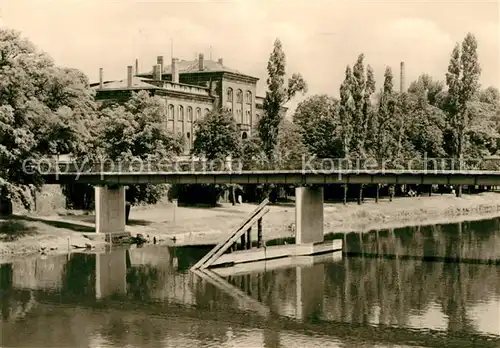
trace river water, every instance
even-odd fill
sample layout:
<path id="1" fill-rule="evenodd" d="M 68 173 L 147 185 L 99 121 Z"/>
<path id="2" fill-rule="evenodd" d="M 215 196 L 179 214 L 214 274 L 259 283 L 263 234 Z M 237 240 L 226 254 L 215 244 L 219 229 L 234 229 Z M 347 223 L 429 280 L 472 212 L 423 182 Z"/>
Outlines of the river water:
<path id="1" fill-rule="evenodd" d="M 5 347 L 413 347 L 500 347 L 500 219 L 429 226 L 346 235 L 346 255 L 328 255 L 296 259 L 294 264 L 281 260 L 258 265 L 254 271 L 232 268 L 194 273 L 188 270 L 207 250 L 196 248 L 145 247 L 100 254 L 85 253 L 28 259 L 0 266 L 1 315 L 0 346 Z"/>

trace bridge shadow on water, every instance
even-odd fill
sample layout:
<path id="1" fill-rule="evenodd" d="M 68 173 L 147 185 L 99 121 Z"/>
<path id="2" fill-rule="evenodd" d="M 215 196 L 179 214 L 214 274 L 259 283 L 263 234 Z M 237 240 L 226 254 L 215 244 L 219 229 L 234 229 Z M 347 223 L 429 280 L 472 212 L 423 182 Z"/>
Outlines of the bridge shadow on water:
<path id="1" fill-rule="evenodd" d="M 323 345 L 330 341 L 348 347 L 366 347 L 403 344 L 431 347 L 496 347 L 500 345 L 500 320 L 498 310 L 500 303 L 500 267 L 482 261 L 499 259 L 500 225 L 496 219 L 457 224 L 429 226 L 375 232 L 362 235 L 355 233 L 346 235 L 346 255 L 327 255 L 297 258 L 293 263 L 284 259 L 264 262 L 250 271 L 244 267 L 231 267 L 192 272 L 188 269 L 210 249 L 204 247 L 147 247 L 131 249 L 117 249 L 110 253 L 85 253 L 56 256 L 45 259 L 26 259 L 0 266 L 2 328 L 0 346 L 89 346 L 93 345 L 159 347 L 167 340 L 179 346 L 197 346 L 210 341 L 213 347 L 226 344 L 272 347 Z"/>

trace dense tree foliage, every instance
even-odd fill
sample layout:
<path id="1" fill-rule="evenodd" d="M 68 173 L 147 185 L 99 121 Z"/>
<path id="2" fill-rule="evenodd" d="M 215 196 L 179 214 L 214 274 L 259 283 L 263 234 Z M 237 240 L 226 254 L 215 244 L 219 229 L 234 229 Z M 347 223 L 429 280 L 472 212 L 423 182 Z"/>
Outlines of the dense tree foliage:
<path id="1" fill-rule="evenodd" d="M 340 117 L 340 105 L 339 101 L 327 95 L 313 95 L 302 102 L 298 104 L 297 108 L 293 116 L 293 121 L 297 127 L 297 131 L 302 135 L 303 141 L 309 152 L 314 154 L 320 158 L 339 158 L 343 156 L 344 150 L 342 140 L 342 125 Z"/>
<path id="2" fill-rule="evenodd" d="M 407 91 L 394 92 L 394 77 L 390 67 L 386 67 L 383 84 L 376 94 L 372 68 L 363 65 L 364 57 L 361 53 L 352 67 L 348 65 L 345 70 L 345 76 L 340 88 L 340 97 L 338 101 L 326 95 L 313 95 L 298 105 L 294 115 L 294 123 L 298 126 L 309 152 L 319 157 L 372 158 L 389 165 L 396 165 L 411 159 L 436 158 L 455 158 L 457 168 L 459 159 L 481 158 L 498 153 L 500 141 L 500 94 L 496 88 L 490 87 L 479 91 L 478 81 L 480 70 L 477 53 L 477 44 L 473 35 L 468 34 L 461 44 L 457 44 L 452 53 L 445 82 L 435 79 L 427 74 L 423 74 L 415 81 L 411 82 Z"/>
<path id="3" fill-rule="evenodd" d="M 207 160 L 224 159 L 229 156 L 234 158 L 238 158 L 241 150 L 240 137 L 240 133 L 234 117 L 228 112 L 223 110 L 217 110 L 209 113 L 202 119 L 195 122 L 195 138 L 192 153 L 197 156 L 204 156 Z"/>
<path id="4" fill-rule="evenodd" d="M 340 87 L 340 101 L 325 95 L 313 95 L 298 105 L 294 115 L 294 123 L 298 126 L 309 151 L 319 157 L 336 157 L 341 155 L 355 158 L 370 156 L 380 160 L 391 160 L 400 161 L 413 158 L 452 156 L 456 158 L 495 154 L 497 150 L 500 93 L 492 86 L 482 90 L 477 89 L 480 70 L 477 54 L 477 44 L 473 35 L 468 34 L 461 45 L 457 44 L 452 53 L 446 79 L 447 91 L 444 82 L 434 79 L 427 74 L 423 74 L 410 84 L 407 92 L 394 92 L 394 77 L 390 67 L 386 67 L 383 84 L 379 92 L 374 95 L 375 83 L 371 66 L 364 66 L 364 55 L 360 53 L 352 69 L 348 65 L 345 70 L 345 77 Z"/>
<path id="5" fill-rule="evenodd" d="M 172 163 L 176 156 L 183 152 L 183 139 L 166 130 L 164 123 L 165 105 L 159 97 L 152 97 L 145 90 L 133 94 L 125 104 L 111 106 L 100 111 L 100 117 L 95 128 L 96 133 L 93 154 L 98 156 L 100 160 L 111 160 L 114 166 L 122 166 L 123 170 L 127 170 L 131 166 L 139 166 L 138 170 L 148 170 L 148 166 L 159 162 L 167 164 Z M 141 184 L 129 186 L 127 190 L 127 201 L 133 204 L 144 203 L 155 203 L 166 194 L 167 186 L 163 185 Z"/>
<path id="6" fill-rule="evenodd" d="M 148 171 L 155 170 L 155 166 L 160 163 L 166 166 L 173 166 L 175 157 L 181 153 L 183 148 L 183 140 L 179 137 L 166 130 L 164 125 L 165 105 L 159 97 L 152 97 L 145 90 L 132 94 L 131 98 L 124 104 L 113 104 L 98 111 L 98 117 L 92 120 L 91 137 L 88 147 L 90 150 L 82 154 L 78 159 L 83 163 L 98 163 L 104 170 L 126 171 L 131 169 Z M 126 199 L 131 205 L 156 203 L 166 195 L 168 189 L 168 185 L 139 184 L 127 186 Z M 65 193 L 70 200 L 70 204 L 87 209 L 91 208 L 89 199 L 92 195 L 93 187 L 89 185 L 79 184 L 66 187 Z"/>
<path id="7" fill-rule="evenodd" d="M 12 30 L 0 29 L 0 188 L 3 199 L 20 199 L 26 207 L 30 207 L 32 191 L 41 187 L 42 182 L 40 178 L 27 172 L 23 166 L 26 160 L 37 160 L 43 157 L 71 152 L 77 154 L 86 152 L 86 141 L 90 136 L 87 130 L 95 109 L 93 97 L 86 78 L 80 71 L 55 66 L 50 57 L 36 49 L 33 43 L 22 37 L 20 33 Z"/>
<path id="8" fill-rule="evenodd" d="M 230 113 L 224 110 L 213 110 L 202 119 L 196 121 L 195 127 L 194 145 L 191 154 L 207 160 L 207 169 L 223 170 L 226 165 L 226 160 L 231 158 L 231 164 L 238 160 L 241 154 L 242 147 L 240 133 L 234 118 Z M 194 184 L 186 185 L 173 185 L 169 193 L 169 198 L 178 200 L 180 204 L 206 204 L 211 206 L 215 206 L 221 196 L 226 192 L 231 192 L 231 200 L 236 201 L 235 192 L 238 186 L 234 185 Z"/>

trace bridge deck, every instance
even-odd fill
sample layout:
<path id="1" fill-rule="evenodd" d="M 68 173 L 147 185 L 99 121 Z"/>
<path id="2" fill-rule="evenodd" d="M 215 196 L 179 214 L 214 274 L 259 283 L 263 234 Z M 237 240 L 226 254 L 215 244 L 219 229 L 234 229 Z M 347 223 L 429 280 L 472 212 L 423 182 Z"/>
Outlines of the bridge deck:
<path id="1" fill-rule="evenodd" d="M 105 185 L 120 184 L 124 185 L 150 183 L 155 184 L 167 183 L 172 184 L 226 184 L 230 183 L 245 184 L 262 184 L 266 183 L 285 184 L 382 184 L 432 184 L 455 185 L 490 185 L 495 186 L 500 185 L 500 171 L 491 171 L 469 170 L 465 171 L 445 170 L 351 170 L 321 171 L 282 170 L 278 171 L 242 171 L 236 172 L 224 171 L 202 172 L 85 172 L 50 173 L 41 175 L 47 184 L 84 183 L 99 185 Z"/>

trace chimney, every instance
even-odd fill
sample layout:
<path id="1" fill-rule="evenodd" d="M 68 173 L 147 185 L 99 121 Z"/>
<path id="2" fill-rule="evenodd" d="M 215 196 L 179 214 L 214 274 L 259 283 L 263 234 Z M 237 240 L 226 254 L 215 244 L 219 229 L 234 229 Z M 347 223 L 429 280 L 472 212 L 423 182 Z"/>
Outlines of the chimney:
<path id="1" fill-rule="evenodd" d="M 153 66 L 153 80 L 161 80 L 161 65 L 158 64 Z"/>
<path id="2" fill-rule="evenodd" d="M 99 88 L 102 89 L 103 89 L 103 68 L 100 68 L 99 71 Z"/>
<path id="3" fill-rule="evenodd" d="M 204 69 L 204 57 L 203 53 L 200 53 L 199 56 L 198 60 L 199 62 L 199 71 L 203 71 Z"/>
<path id="4" fill-rule="evenodd" d="M 157 56 L 157 64 L 160 65 L 159 71 L 160 75 L 159 81 L 160 79 L 161 81 L 161 77 L 163 73 L 164 61 L 164 57 L 162 56 Z"/>
<path id="5" fill-rule="evenodd" d="M 405 62 L 401 62 L 400 65 L 400 91 L 401 93 L 405 92 L 405 80 L 404 82 L 405 77 L 405 73 L 404 68 L 405 70 L 404 63 Z"/>
<path id="6" fill-rule="evenodd" d="M 179 83 L 179 73 L 177 64 L 178 60 L 177 58 L 172 58 L 171 69 L 171 73 L 172 79 L 170 80 L 174 83 Z"/>
<path id="7" fill-rule="evenodd" d="M 135 75 L 138 75 L 139 74 L 138 59 L 136 59 L 135 62 Z"/>
<path id="8" fill-rule="evenodd" d="M 218 60 L 218 64 L 223 65 L 223 58 L 219 58 Z"/>
<path id="9" fill-rule="evenodd" d="M 132 72 L 133 67 L 132 66 L 128 66 L 127 69 L 127 87 L 132 87 L 132 76 L 133 70 Z"/>

